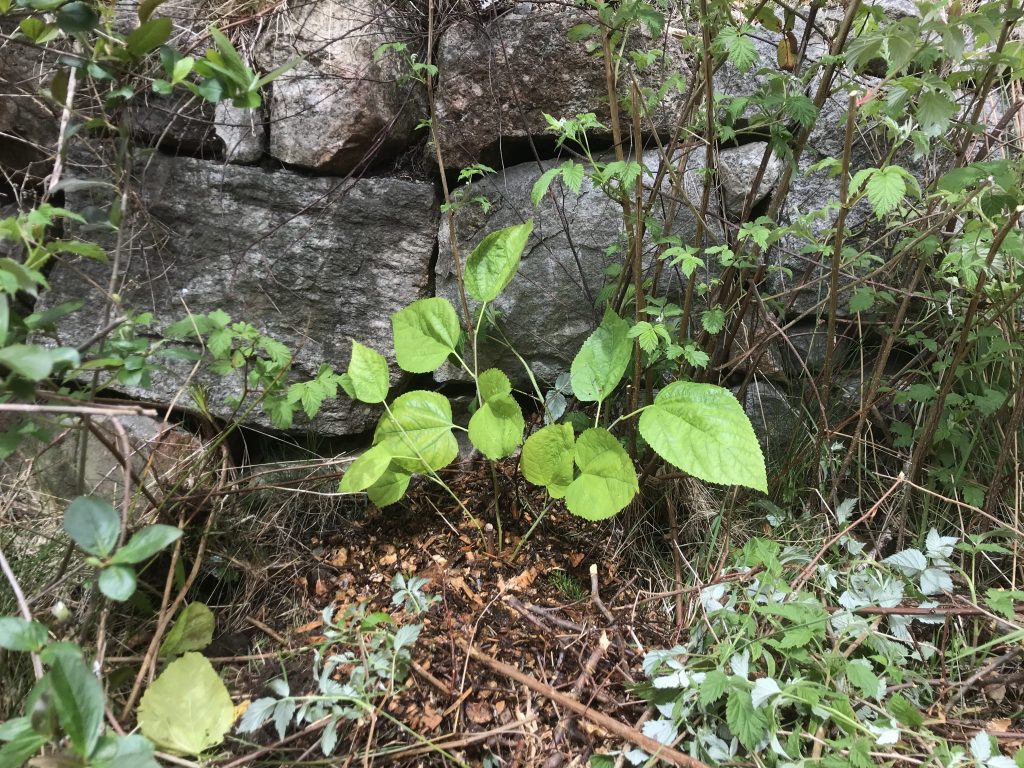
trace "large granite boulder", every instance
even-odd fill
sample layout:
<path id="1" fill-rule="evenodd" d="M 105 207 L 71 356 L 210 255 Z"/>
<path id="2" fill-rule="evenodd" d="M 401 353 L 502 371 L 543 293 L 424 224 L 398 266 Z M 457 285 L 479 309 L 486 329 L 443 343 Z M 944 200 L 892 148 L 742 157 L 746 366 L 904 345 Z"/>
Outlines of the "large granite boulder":
<path id="1" fill-rule="evenodd" d="M 142 210 L 128 225 L 117 290 L 122 310 L 153 311 L 159 328 L 186 315 L 221 309 L 287 344 L 294 353 L 299 377 L 312 378 L 323 361 L 342 371 L 347 365 L 352 337 L 391 355 L 390 313 L 427 294 L 437 226 L 435 194 L 431 185 L 383 177 L 353 181 L 321 178 L 156 155 L 143 165 L 137 198 Z M 44 302 L 50 305 L 83 298 L 86 307 L 62 328 L 61 343 L 78 344 L 103 324 L 101 287 L 107 287 L 109 265 L 68 261 L 55 266 Z M 342 398 L 326 402 L 314 426 L 324 436 L 359 433 L 372 425 L 373 410 Z M 212 413 L 222 417 L 231 413 L 226 399 L 239 393 L 237 380 L 202 376 Z M 153 387 L 143 395 L 166 402 L 187 385 L 189 368 L 170 368 L 166 374 L 152 376 Z M 96 202 L 82 194 L 69 201 L 72 208 L 83 211 Z M 401 375 L 393 368 L 392 382 L 399 384 Z"/>
<path id="2" fill-rule="evenodd" d="M 412 143 L 415 126 L 427 113 L 421 84 L 405 77 L 409 72 L 408 55 L 416 52 L 420 43 L 419 16 L 388 0 L 325 0 L 317 3 L 295 4 L 282 11 L 261 40 L 256 62 L 267 72 L 299 57 L 300 63 L 273 83 L 273 96 L 269 108 L 270 133 L 269 154 L 285 163 L 329 174 L 344 174 L 371 162 L 403 152 Z M 408 53 L 391 53 L 375 57 L 375 51 L 384 43 L 407 43 Z"/>
<path id="3" fill-rule="evenodd" d="M 572 118 L 581 113 L 594 112 L 603 125 L 610 125 L 603 59 L 588 52 L 586 43 L 569 41 L 569 31 L 580 23 L 597 23 L 594 17 L 561 1 L 521 4 L 526 13 L 517 10 L 494 19 L 466 17 L 454 21 L 440 36 L 437 48 L 438 77 L 436 107 L 437 131 L 446 168 L 458 169 L 480 161 L 497 167 L 511 165 L 533 155 L 525 144 L 527 137 L 540 137 L 549 131 L 545 113 L 557 118 Z M 660 84 L 668 74 L 687 70 L 679 45 L 668 39 L 650 40 L 638 34 L 631 43 L 637 49 L 662 48 L 670 55 L 641 76 L 643 86 Z M 643 129 L 668 134 L 674 129 L 676 112 L 683 98 L 678 91 L 669 91 L 653 118 Z M 610 142 L 609 130 L 591 132 L 591 140 Z M 543 153 L 553 142 L 541 139 Z"/>

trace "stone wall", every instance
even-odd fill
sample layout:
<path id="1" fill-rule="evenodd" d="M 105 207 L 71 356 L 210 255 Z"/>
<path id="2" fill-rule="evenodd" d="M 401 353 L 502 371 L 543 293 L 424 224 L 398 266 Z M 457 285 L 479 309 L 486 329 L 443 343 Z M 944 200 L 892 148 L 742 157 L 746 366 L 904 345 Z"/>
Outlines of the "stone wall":
<path id="1" fill-rule="evenodd" d="M 153 97 L 133 114 L 140 151 L 129 215 L 123 226 L 117 291 L 125 308 L 153 311 L 160 326 L 191 312 L 221 308 L 284 340 L 296 353 L 301 374 L 312 375 L 322 360 L 344 370 L 351 337 L 389 353 L 389 313 L 423 295 L 455 296 L 448 220 L 441 216 L 436 157 L 417 125 L 428 113 L 424 87 L 406 76 L 402 57 L 393 53 L 376 60 L 373 52 L 383 42 L 401 42 L 422 59 L 427 23 L 421 4 L 399 0 L 327 0 L 283 7 L 236 29 L 239 46 L 264 71 L 298 56 L 302 62 L 267 89 L 263 106 L 254 111 Z M 462 192 L 464 199 L 485 195 L 489 209 L 468 201 L 455 216 L 458 249 L 465 255 L 488 231 L 533 217 L 536 225 L 518 276 L 497 305 L 505 333 L 545 382 L 563 372 L 599 317 L 594 306 L 624 227 L 621 209 L 586 182 L 578 195 L 558 184 L 538 208 L 529 203 L 532 184 L 558 154 L 543 115 L 562 117 L 593 111 L 608 125 L 604 65 L 566 32 L 588 16 L 559 2 L 518 3 L 499 14 L 479 12 L 464 0 L 437 19 L 435 105 L 442 161 L 453 182 L 456 169 L 483 161 L 498 170 Z M 9 41 L 0 48 L 5 73 L 0 100 L 0 159 L 9 175 L 43 175 L 33 166 L 52 149 L 58 115 L 40 95 L 53 62 Z M 788 343 L 774 342 L 761 360 L 781 359 L 744 400 L 768 433 L 776 420 L 792 433 L 787 381 L 820 371 L 822 343 L 812 315 L 791 329 Z M 719 147 L 712 201 L 703 229 L 715 241 L 740 215 L 766 148 L 762 135 L 740 136 L 736 144 Z M 785 223 L 838 197 L 838 183 L 824 171 L 804 173 L 815 161 L 837 155 L 845 104 L 831 101 L 821 115 L 780 217 Z M 90 336 L 99 324 L 109 266 L 66 259 L 54 268 L 45 306 L 82 298 L 86 323 L 63 328 L 63 342 L 74 343 Z M 796 280 L 816 286 L 779 303 L 775 323 L 791 320 L 820 300 L 821 268 L 786 240 L 765 253 L 766 263 L 786 265 L 790 273 L 768 272 L 761 293 L 784 297 Z M 715 90 L 747 96 L 765 83 L 759 68 L 775 69 L 777 34 L 757 29 L 759 60 L 746 74 L 726 65 L 716 75 Z M 705 170 L 702 149 L 689 154 L 672 233 L 692 242 Z M 343 400 L 328 403 L 313 428 L 326 435 L 353 435 L 371 428 L 376 413 Z M 181 0 L 171 8 L 179 44 L 201 48 L 209 18 L 199 0 Z M 645 85 L 677 72 L 692 80 L 689 61 L 674 37 L 636 40 L 630 45 L 665 48 L 667 56 Z M 672 135 L 676 113 L 688 94 L 672 91 L 644 127 L 652 148 Z M 111 202 L 99 189 L 67 192 L 67 205 L 101 221 Z M 185 387 L 192 370 L 172 368 L 153 389 L 126 393 L 168 400 Z M 755 209 L 770 195 L 783 170 L 782 160 L 772 156 L 752 201 Z M 215 415 L 229 414 L 225 400 L 237 382 L 208 379 L 208 397 Z M 70 178 L 90 179 L 101 165 L 79 152 L 67 172 Z M 871 166 L 883 148 L 858 140 L 854 165 Z M 828 14 L 808 49 L 812 59 L 828 49 Z M 612 134 L 598 129 L 589 135 L 595 149 L 609 146 Z M 515 370 L 515 360 L 487 347 L 482 354 Z M 868 224 L 867 212 L 858 208 L 850 215 L 854 229 Z M 128 1 L 117 11 L 128 24 L 135 6 Z M 405 378 L 393 365 L 393 384 L 403 387 Z M 100 234 L 111 247 L 117 236 Z M 439 381 L 457 375 L 442 369 Z"/>

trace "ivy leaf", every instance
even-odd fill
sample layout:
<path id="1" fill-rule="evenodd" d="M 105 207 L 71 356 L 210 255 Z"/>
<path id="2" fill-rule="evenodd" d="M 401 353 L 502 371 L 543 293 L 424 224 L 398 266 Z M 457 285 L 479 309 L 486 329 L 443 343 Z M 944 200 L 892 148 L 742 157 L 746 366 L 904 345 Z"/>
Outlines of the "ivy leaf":
<path id="1" fill-rule="evenodd" d="M 907 192 L 906 182 L 903 176 L 903 170 L 897 166 L 888 166 L 883 169 L 875 169 L 868 179 L 866 185 L 866 194 L 873 207 L 876 217 L 881 218 L 898 207 Z"/>
<path id="2" fill-rule="evenodd" d="M 726 707 L 726 720 L 729 728 L 733 735 L 737 737 L 742 745 L 749 750 L 753 750 L 761 739 L 765 736 L 767 728 L 767 720 L 763 713 L 754 707 L 749 691 L 739 688 L 734 688 L 729 694 Z"/>
<path id="3" fill-rule="evenodd" d="M 729 391 L 715 385 L 676 381 L 661 390 L 652 405 L 646 408 L 639 418 L 639 430 L 645 440 L 666 461 L 693 476 L 712 483 L 741 485 L 767 492 L 767 477 L 763 455 L 753 427 L 738 401 Z"/>
<path id="4" fill-rule="evenodd" d="M 586 402 L 601 402 L 615 389 L 624 374 L 631 358 L 632 344 L 629 338 L 630 324 L 608 308 L 600 325 L 586 340 L 572 362 L 570 372 L 572 389 L 579 400 Z"/>
<path id="5" fill-rule="evenodd" d="M 616 514 L 628 505 L 638 492 L 638 480 L 632 461 L 614 436 L 605 429 L 591 428 L 582 433 L 576 441 L 575 461 L 581 473 L 569 486 L 565 496 L 567 507 L 571 513 L 591 521 L 605 519 Z"/>
<path id="6" fill-rule="evenodd" d="M 348 377 L 347 381 L 350 385 L 354 396 L 359 401 L 372 404 L 385 402 L 389 388 L 389 372 L 387 362 L 383 356 L 376 351 L 353 340 L 351 358 L 347 371 Z"/>
<path id="7" fill-rule="evenodd" d="M 189 652 L 170 664 L 158 678 L 151 684 L 142 698 L 138 711 L 138 721 L 142 734 L 162 749 L 177 754 L 198 755 L 207 749 L 221 743 L 234 721 L 234 707 L 229 693 L 209 661 L 199 653 Z"/>
<path id="8" fill-rule="evenodd" d="M 451 406 L 447 398 L 436 392 L 416 390 L 402 395 L 393 402 L 390 412 L 382 416 L 374 435 L 374 445 L 379 445 L 393 456 L 396 465 L 404 471 L 411 473 L 422 472 L 426 469 L 437 470 L 451 463 L 458 454 L 458 444 L 452 432 L 453 427 Z"/>
<path id="9" fill-rule="evenodd" d="M 505 288 L 515 275 L 521 257 L 533 228 L 533 220 L 531 219 L 523 224 L 510 226 L 490 233 L 476 246 L 466 262 L 464 274 L 466 292 L 478 301 L 485 302 L 493 301 Z"/>
<path id="10" fill-rule="evenodd" d="M 573 428 L 568 424 L 554 424 L 545 427 L 528 437 L 523 446 L 521 461 L 521 469 L 526 480 L 535 485 L 546 487 L 551 498 L 563 498 L 573 479 L 573 459 L 575 444 Z"/>
<path id="11" fill-rule="evenodd" d="M 448 300 L 440 297 L 432 297 L 415 301 L 391 316 L 396 361 L 402 369 L 411 373 L 424 373 L 436 371 L 456 349 L 460 335 L 459 320 L 454 308 Z"/>

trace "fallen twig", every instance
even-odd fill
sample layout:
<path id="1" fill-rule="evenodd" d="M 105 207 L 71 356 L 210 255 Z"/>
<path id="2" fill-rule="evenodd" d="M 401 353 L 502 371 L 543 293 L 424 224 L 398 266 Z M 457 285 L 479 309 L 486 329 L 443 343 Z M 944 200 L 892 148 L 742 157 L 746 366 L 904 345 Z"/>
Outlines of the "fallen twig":
<path id="1" fill-rule="evenodd" d="M 565 694 L 509 665 L 494 659 L 468 643 L 460 643 L 468 656 L 484 664 L 500 674 L 524 685 L 535 692 L 544 696 L 553 702 L 580 715 L 611 734 L 638 746 L 654 756 L 683 768 L 710 768 L 706 764 L 671 747 L 664 745 L 626 725 L 600 712 L 591 709 L 569 695 Z"/>

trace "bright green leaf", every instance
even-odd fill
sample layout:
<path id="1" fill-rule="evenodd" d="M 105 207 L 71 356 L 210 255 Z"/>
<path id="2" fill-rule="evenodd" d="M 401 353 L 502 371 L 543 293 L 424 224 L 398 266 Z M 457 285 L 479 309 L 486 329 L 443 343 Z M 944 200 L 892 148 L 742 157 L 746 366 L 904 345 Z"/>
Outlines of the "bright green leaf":
<path id="1" fill-rule="evenodd" d="M 531 219 L 523 224 L 510 226 L 490 233 L 476 246 L 466 261 L 464 275 L 466 292 L 479 302 L 492 302 L 505 288 L 513 278 L 518 267 L 521 257 L 533 228 L 533 220 Z"/>
<path id="2" fill-rule="evenodd" d="M 445 298 L 435 297 L 417 300 L 391 316 L 396 360 L 402 369 L 412 373 L 424 373 L 436 371 L 456 349 L 460 334 L 460 327 L 458 317 L 450 302 Z"/>
<path id="3" fill-rule="evenodd" d="M 493 398 L 511 395 L 512 387 L 510 380 L 502 371 L 492 368 L 485 371 L 479 375 L 477 383 L 479 393 L 481 400 L 485 402 Z"/>
<path id="4" fill-rule="evenodd" d="M 572 362 L 570 372 L 572 389 L 578 399 L 585 402 L 601 402 L 615 389 L 625 372 L 631 358 L 632 344 L 629 337 L 630 325 L 609 308 L 605 314 L 601 324 L 586 340 Z"/>
<path id="5" fill-rule="evenodd" d="M 138 721 L 142 733 L 161 749 L 178 754 L 197 755 L 208 749 L 221 743 L 234 722 L 234 708 L 230 694 L 208 660 L 198 653 L 190 652 L 170 664 L 147 690 L 141 701 L 138 711 Z"/>
<path id="6" fill-rule="evenodd" d="M 353 340 L 351 357 L 347 373 L 355 398 L 366 403 L 380 403 L 385 400 L 389 389 L 389 372 L 387 362 L 380 353 Z"/>
<path id="7" fill-rule="evenodd" d="M 339 491 L 343 493 L 353 493 L 365 490 L 376 484 L 391 464 L 392 455 L 383 445 L 376 445 L 365 451 L 349 466 L 341 480 Z"/>
<path id="8" fill-rule="evenodd" d="M 126 736 L 109 735 L 102 738 L 96 748 L 89 761 L 90 768 L 161 768 L 159 763 L 154 759 L 154 747 L 143 735 L 131 734 Z"/>
<path id="9" fill-rule="evenodd" d="M 4 366 L 16 374 L 31 381 L 40 381 L 48 377 L 52 371 L 53 361 L 52 349 L 38 345 L 15 344 L 0 349 L 0 366 Z"/>
<path id="10" fill-rule="evenodd" d="M 34 652 L 39 650 L 47 643 L 48 633 L 46 626 L 34 621 L 29 621 L 19 617 L 5 616 L 0 618 L 0 648 L 15 651 Z"/>
<path id="11" fill-rule="evenodd" d="M 636 472 L 631 460 L 616 438 L 606 430 L 599 428 L 592 428 L 583 432 L 576 441 L 575 460 L 581 474 L 570 484 L 566 494 L 566 505 L 571 513 L 588 520 L 601 520 L 615 515 L 629 504 L 639 490 Z"/>
<path id="12" fill-rule="evenodd" d="M 562 498 L 573 479 L 573 457 L 575 449 L 575 440 L 572 426 L 568 424 L 555 424 L 544 427 L 529 437 L 524 443 L 521 459 L 521 470 L 526 480 L 535 485 L 546 487 L 553 498 Z"/>
<path id="13" fill-rule="evenodd" d="M 381 446 L 394 457 L 396 466 L 409 473 L 437 470 L 451 463 L 459 453 L 456 439 L 452 432 L 453 423 L 450 402 L 442 395 L 435 392 L 417 390 L 403 394 L 392 403 L 390 412 L 382 416 L 374 435 L 374 444 Z"/>
<path id="14" fill-rule="evenodd" d="M 748 750 L 753 750 L 761 739 L 766 735 L 767 721 L 763 713 L 759 710 L 754 708 L 749 691 L 741 688 L 735 688 L 729 692 L 726 709 L 726 719 L 730 730 Z"/>
<path id="15" fill-rule="evenodd" d="M 877 217 L 881 218 L 898 207 L 907 192 L 906 182 L 899 167 L 889 166 L 883 169 L 876 169 L 867 180 L 866 187 L 866 193 Z"/>
<path id="16" fill-rule="evenodd" d="M 212 641 L 215 628 L 215 618 L 213 612 L 202 602 L 192 602 L 182 610 L 159 648 L 159 657 L 170 657 L 193 651 L 200 651 L 206 648 Z"/>
<path id="17" fill-rule="evenodd" d="M 128 34 L 125 41 L 125 45 L 128 52 L 133 58 L 140 59 L 166 42 L 172 32 L 172 23 L 169 17 L 159 17 L 145 22 Z"/>
<path id="18" fill-rule="evenodd" d="M 525 424 L 521 408 L 516 400 L 508 395 L 497 395 L 487 400 L 471 417 L 468 427 L 469 438 L 475 447 L 488 459 L 495 460 L 511 455 L 521 443 Z"/>
<path id="19" fill-rule="evenodd" d="M 741 405 L 729 391 L 715 385 L 676 381 L 663 388 L 653 403 L 640 416 L 639 429 L 642 436 L 662 458 L 690 475 L 712 483 L 741 485 L 767 492 L 766 470 L 762 452 L 753 428 Z"/>
<path id="20" fill-rule="evenodd" d="M 382 508 L 395 503 L 403 497 L 408 487 L 410 480 L 410 475 L 389 468 L 376 483 L 367 490 L 368 497 L 376 506 Z"/>
<path id="21" fill-rule="evenodd" d="M 78 654 L 60 654 L 54 658 L 47 677 L 60 724 L 79 756 L 87 757 L 93 750 L 101 734 L 105 700 L 101 684 Z"/>

